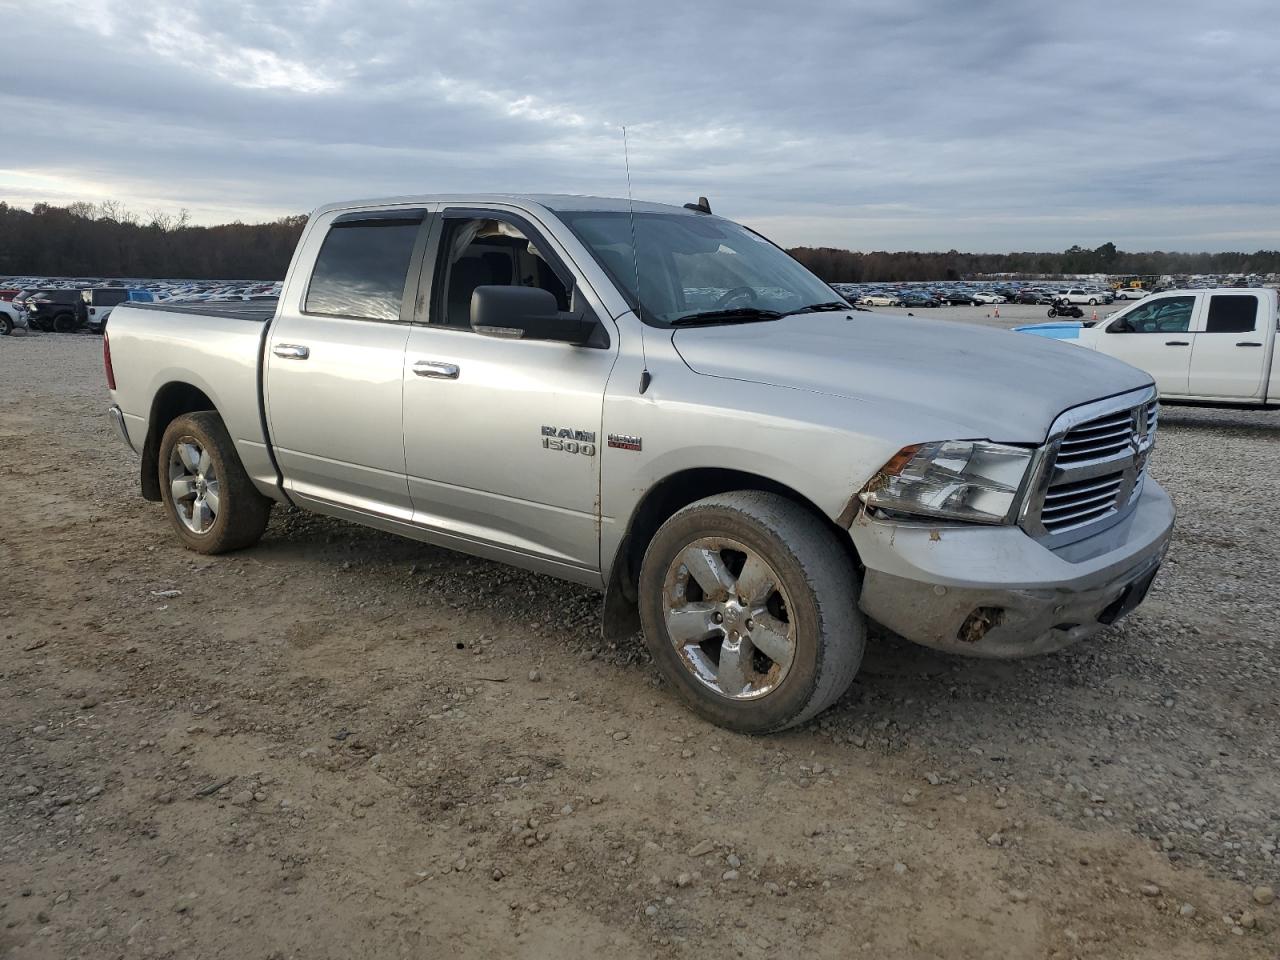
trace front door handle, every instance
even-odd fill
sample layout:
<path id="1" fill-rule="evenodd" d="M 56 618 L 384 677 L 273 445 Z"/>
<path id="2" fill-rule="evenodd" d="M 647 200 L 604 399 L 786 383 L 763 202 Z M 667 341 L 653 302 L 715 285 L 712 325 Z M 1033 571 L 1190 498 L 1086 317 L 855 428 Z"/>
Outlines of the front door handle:
<path id="1" fill-rule="evenodd" d="M 306 360 L 309 356 L 309 347 L 301 345 L 280 343 L 273 347 L 273 353 L 278 357 L 286 359 Z"/>
<path id="2" fill-rule="evenodd" d="M 1172 346 L 1188 346 L 1190 342 L 1186 341 L 1166 341 L 1165 345 Z"/>
<path id="3" fill-rule="evenodd" d="M 1246 341 L 1236 342 L 1236 347 L 1262 347 L 1262 342 Z"/>
<path id="4" fill-rule="evenodd" d="M 461 371 L 457 364 L 437 361 L 421 360 L 413 364 L 412 369 L 415 375 L 423 377 L 457 380 Z"/>

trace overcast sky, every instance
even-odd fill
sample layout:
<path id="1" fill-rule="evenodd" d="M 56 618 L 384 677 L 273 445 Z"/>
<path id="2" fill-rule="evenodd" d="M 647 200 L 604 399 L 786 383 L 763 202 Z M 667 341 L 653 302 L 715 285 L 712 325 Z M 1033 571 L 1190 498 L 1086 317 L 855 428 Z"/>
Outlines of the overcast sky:
<path id="1" fill-rule="evenodd" d="M 683 203 L 705 193 L 715 211 L 750 224 L 781 242 L 869 249 L 1051 250 L 1114 241 L 1123 249 L 1250 250 L 1280 246 L 1280 8 L 1253 0 L 1037 3 L 1029 0 L 831 2 L 719 0 L 432 2 L 428 0 L 257 0 L 0 0 L 5 52 L 0 58 L 0 198 L 18 204 L 116 199 L 137 210 L 189 208 L 197 222 L 268 219 L 343 198 L 470 190 L 626 194 L 620 125 L 628 125 L 635 197 Z"/>

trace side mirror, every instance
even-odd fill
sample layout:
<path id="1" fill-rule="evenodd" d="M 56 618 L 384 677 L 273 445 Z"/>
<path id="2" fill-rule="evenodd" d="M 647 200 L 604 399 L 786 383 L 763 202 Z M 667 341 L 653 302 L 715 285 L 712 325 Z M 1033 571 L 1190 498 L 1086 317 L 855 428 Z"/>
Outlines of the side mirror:
<path id="1" fill-rule="evenodd" d="M 534 287 L 483 285 L 475 288 L 471 298 L 470 317 L 472 329 L 481 335 L 518 339 L 558 341 L 585 345 L 597 323 L 589 311 L 571 312 L 559 311 L 555 296 L 548 291 Z"/>
<path id="2" fill-rule="evenodd" d="M 1130 326 L 1127 318 L 1120 318 L 1110 324 L 1107 328 L 1107 333 L 1129 333 L 1133 332 Z"/>

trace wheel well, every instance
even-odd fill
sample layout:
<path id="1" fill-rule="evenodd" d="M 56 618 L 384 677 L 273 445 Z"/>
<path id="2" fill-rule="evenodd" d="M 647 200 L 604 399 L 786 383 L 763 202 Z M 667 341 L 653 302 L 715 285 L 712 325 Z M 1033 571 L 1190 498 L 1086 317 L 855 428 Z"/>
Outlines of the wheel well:
<path id="1" fill-rule="evenodd" d="M 634 512 L 611 573 L 611 586 L 618 586 L 629 601 L 637 601 L 637 585 L 641 563 L 650 541 L 665 521 L 680 509 L 706 497 L 737 490 L 755 490 L 776 493 L 792 501 L 816 517 L 831 530 L 837 541 L 849 554 L 856 567 L 860 566 L 851 538 L 814 503 L 790 487 L 768 478 L 743 471 L 719 468 L 698 468 L 680 472 L 662 480 L 647 493 Z"/>
<path id="2" fill-rule="evenodd" d="M 216 410 L 214 404 L 204 392 L 188 383 L 171 381 L 159 390 L 153 400 L 149 420 L 148 431 L 141 457 L 141 487 L 143 498 L 152 501 L 162 500 L 158 472 L 159 443 L 166 429 L 172 421 L 183 414 L 206 410 Z"/>

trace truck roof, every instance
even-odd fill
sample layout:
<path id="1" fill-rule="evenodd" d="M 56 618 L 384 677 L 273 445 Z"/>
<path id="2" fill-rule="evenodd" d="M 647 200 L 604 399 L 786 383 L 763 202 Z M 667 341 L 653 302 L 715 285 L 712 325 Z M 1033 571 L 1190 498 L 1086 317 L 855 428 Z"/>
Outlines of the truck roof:
<path id="1" fill-rule="evenodd" d="M 383 206 L 440 203 L 446 204 L 505 203 L 523 207 L 537 206 L 553 212 L 576 211 L 626 212 L 633 208 L 627 198 L 612 198 L 564 194 L 477 193 L 473 194 L 427 194 L 343 201 L 327 204 L 316 209 L 313 216 L 337 210 Z M 635 212 L 707 216 L 705 214 L 676 205 L 646 201 L 634 201 Z"/>

